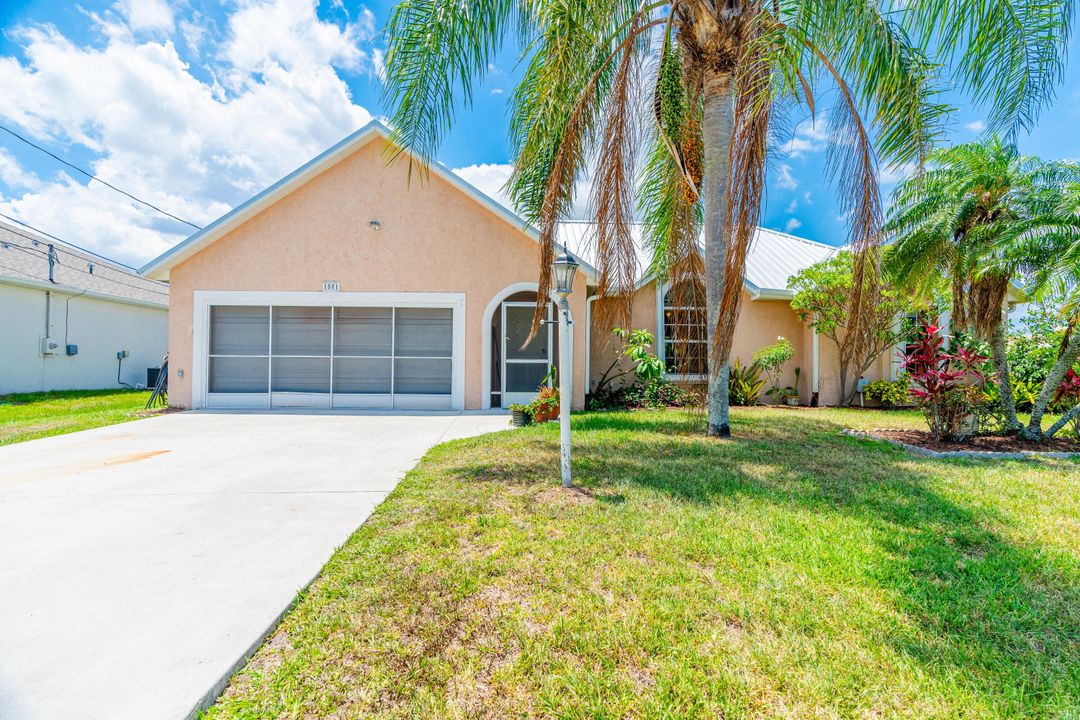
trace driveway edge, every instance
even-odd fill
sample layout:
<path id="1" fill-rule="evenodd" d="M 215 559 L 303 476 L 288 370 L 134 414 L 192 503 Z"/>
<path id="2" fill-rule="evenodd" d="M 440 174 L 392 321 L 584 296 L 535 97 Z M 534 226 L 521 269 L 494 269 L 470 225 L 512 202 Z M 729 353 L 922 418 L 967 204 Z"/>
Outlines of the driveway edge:
<path id="1" fill-rule="evenodd" d="M 345 545 L 343 544 L 334 548 L 330 555 L 319 569 L 296 593 L 293 598 L 279 614 L 270 622 L 266 628 L 195 704 L 183 720 L 197 720 L 206 711 L 215 704 L 231 681 L 261 647 L 264 643 L 280 626 L 286 617 L 295 609 L 312 585 L 322 574 L 327 562 Z M 365 524 L 366 520 L 352 532 L 354 532 Z"/>

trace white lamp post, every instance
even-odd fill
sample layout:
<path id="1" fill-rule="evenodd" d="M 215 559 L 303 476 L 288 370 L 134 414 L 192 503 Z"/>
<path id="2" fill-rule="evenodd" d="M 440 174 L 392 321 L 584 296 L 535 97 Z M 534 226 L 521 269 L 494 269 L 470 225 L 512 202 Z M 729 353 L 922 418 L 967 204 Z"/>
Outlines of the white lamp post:
<path id="1" fill-rule="evenodd" d="M 570 327 L 571 323 L 567 298 L 572 291 L 574 278 L 579 265 L 564 247 L 563 251 L 553 262 L 556 291 L 560 297 L 559 306 L 559 374 L 561 461 L 562 487 L 571 488 L 570 435 L 570 416 L 572 397 L 572 362 L 570 350 Z"/>

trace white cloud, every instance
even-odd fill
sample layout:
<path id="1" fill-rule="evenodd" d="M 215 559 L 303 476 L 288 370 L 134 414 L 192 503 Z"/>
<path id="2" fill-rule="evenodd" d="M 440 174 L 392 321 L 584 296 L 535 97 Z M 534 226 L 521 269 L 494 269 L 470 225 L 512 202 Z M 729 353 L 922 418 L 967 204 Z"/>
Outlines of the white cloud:
<path id="1" fill-rule="evenodd" d="M 500 95 L 504 93 L 504 90 L 501 88 L 494 88 L 489 92 L 493 95 Z"/>
<path id="2" fill-rule="evenodd" d="M 803 202 L 808 205 L 813 204 L 813 196 L 811 191 L 804 191 L 803 196 Z"/>
<path id="3" fill-rule="evenodd" d="M 37 176 L 22 169 L 15 157 L 4 148 L 0 148 L 0 181 L 11 188 L 35 190 L 41 186 L 41 181 Z"/>
<path id="4" fill-rule="evenodd" d="M 974 133 L 980 133 L 984 131 L 986 127 L 986 123 L 982 119 L 978 119 L 964 125 L 966 129 Z"/>
<path id="5" fill-rule="evenodd" d="M 795 189 L 798 185 L 798 181 L 793 175 L 791 166 L 788 164 L 782 164 L 778 166 L 778 170 L 777 187 L 785 189 Z"/>
<path id="6" fill-rule="evenodd" d="M 784 226 L 784 231 L 788 233 L 792 233 L 799 228 L 804 224 L 798 219 L 793 217 L 787 220 Z"/>
<path id="7" fill-rule="evenodd" d="M 808 119 L 798 124 L 795 129 L 792 138 L 780 147 L 781 152 L 792 158 L 798 158 L 823 150 L 831 139 L 831 134 L 827 122 L 822 119 Z"/>
<path id="8" fill-rule="evenodd" d="M 165 0 L 119 0 L 117 8 L 127 21 L 127 25 L 133 30 L 163 31 L 167 32 L 173 30 L 173 12 Z"/>
<path id="9" fill-rule="evenodd" d="M 454 172 L 478 189 L 508 208 L 513 209 L 512 203 L 503 188 L 512 173 L 513 166 L 509 164 L 478 164 L 454 169 Z"/>
<path id="10" fill-rule="evenodd" d="M 232 18 L 219 57 L 207 58 L 211 80 L 196 78 L 170 38 L 136 42 L 130 33 L 105 33 L 105 41 L 78 47 L 50 26 L 22 27 L 8 34 L 20 46 L 25 60 L 0 56 L 0 117 L 37 140 L 60 145 L 80 145 L 94 153 L 88 170 L 197 225 L 206 223 L 284 175 L 371 119 L 369 111 L 353 102 L 337 67 L 372 73 L 375 55 L 355 46 L 371 31 L 366 19 L 341 27 L 317 19 L 314 0 L 276 0 L 257 4 L 247 0 Z M 190 230 L 101 186 L 62 174 L 35 185 L 9 156 L 0 177 L 10 190 L 20 186 L 31 190 L 16 198 L 0 194 L 0 211 L 127 263 L 142 263 L 188 234 Z"/>
<path id="11" fill-rule="evenodd" d="M 793 213 L 797 210 L 798 206 L 798 200 L 793 198 L 786 208 L 785 213 L 789 214 Z"/>

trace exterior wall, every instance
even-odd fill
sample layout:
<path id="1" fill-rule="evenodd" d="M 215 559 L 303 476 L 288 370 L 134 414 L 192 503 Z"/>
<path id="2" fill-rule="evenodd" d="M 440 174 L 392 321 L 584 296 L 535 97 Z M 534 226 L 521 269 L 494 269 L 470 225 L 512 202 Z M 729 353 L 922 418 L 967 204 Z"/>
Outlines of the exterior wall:
<path id="1" fill-rule="evenodd" d="M 780 386 L 795 385 L 794 367 L 801 368 L 798 390 L 803 403 L 808 404 L 812 396 L 813 350 L 813 331 L 801 322 L 786 300 L 754 300 L 745 292 L 733 340 L 732 357 L 738 358 L 743 365 L 749 364 L 755 351 L 783 336 L 793 344 L 795 351 L 794 359 L 786 365 Z M 820 386 L 819 403 L 823 405 L 834 405 L 840 402 L 837 355 L 836 347 L 830 339 L 819 337 Z M 631 328 L 646 329 L 656 336 L 658 320 L 657 306 L 659 301 L 656 282 L 651 282 L 635 292 L 632 308 Z M 590 349 L 590 390 L 595 385 L 621 348 L 619 340 L 609 333 L 594 331 Z M 891 354 L 885 353 L 877 359 L 865 376 L 871 380 L 892 377 Z M 622 367 L 629 368 L 629 363 L 624 360 Z"/>
<path id="2" fill-rule="evenodd" d="M 130 356 L 123 361 L 120 379 L 131 385 L 146 383 L 146 368 L 159 366 L 167 348 L 168 318 L 165 309 L 52 292 L 49 335 L 62 344 L 56 356 L 43 356 L 40 352 L 41 340 L 46 334 L 46 291 L 0 283 L 0 381 L 0 394 L 69 389 L 95 389 L 120 387 L 117 382 L 117 351 L 127 350 Z M 65 315 L 67 323 L 67 343 L 79 345 L 78 355 L 64 355 Z"/>
<path id="3" fill-rule="evenodd" d="M 195 290 L 320 291 L 323 280 L 339 280 L 342 292 L 465 292 L 465 408 L 482 408 L 483 337 L 491 332 L 482 319 L 488 302 L 511 284 L 537 281 L 538 246 L 535 241 L 435 174 L 422 183 L 415 175 L 409 183 L 407 162 L 387 166 L 382 155 L 384 141 L 377 139 L 170 270 L 170 403 L 185 407 L 192 406 L 191 371 L 193 364 L 193 294 Z M 574 339 L 574 407 L 584 406 L 585 310 L 586 280 L 580 272 L 570 299 Z M 368 226 L 372 219 L 381 223 L 378 232 Z"/>

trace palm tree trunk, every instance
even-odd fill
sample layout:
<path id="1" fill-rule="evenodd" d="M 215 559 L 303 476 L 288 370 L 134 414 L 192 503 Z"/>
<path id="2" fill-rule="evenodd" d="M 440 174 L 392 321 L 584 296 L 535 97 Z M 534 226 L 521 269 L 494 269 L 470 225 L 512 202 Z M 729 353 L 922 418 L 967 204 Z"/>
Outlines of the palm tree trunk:
<path id="1" fill-rule="evenodd" d="M 1011 385 L 1011 375 L 1007 357 L 1006 338 L 1007 316 L 1003 312 L 1003 317 L 994 330 L 990 338 L 991 358 L 1001 395 L 1001 404 L 1004 416 L 1005 432 L 1014 432 L 1021 429 L 1021 424 L 1017 418 L 1015 400 Z"/>
<path id="2" fill-rule="evenodd" d="M 717 357 L 715 335 L 719 319 L 719 308 L 724 293 L 725 261 L 728 244 L 728 190 L 730 178 L 730 143 L 734 127 L 734 109 L 731 74 L 707 69 L 704 80 L 704 111 L 702 127 L 704 150 L 704 226 L 705 286 L 707 319 L 709 375 L 707 405 L 707 431 L 710 436 L 726 437 L 730 435 L 728 385 L 728 358 Z"/>
<path id="3" fill-rule="evenodd" d="M 1080 355 L 1080 327 L 1073 328 L 1069 341 L 1064 350 L 1060 355 L 1043 384 L 1032 410 L 1029 423 L 1022 433 L 1023 436 L 1032 439 L 1040 439 L 1044 437 L 1042 430 L 1042 418 L 1061 381 Z"/>

